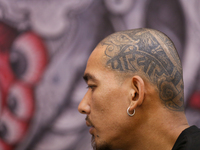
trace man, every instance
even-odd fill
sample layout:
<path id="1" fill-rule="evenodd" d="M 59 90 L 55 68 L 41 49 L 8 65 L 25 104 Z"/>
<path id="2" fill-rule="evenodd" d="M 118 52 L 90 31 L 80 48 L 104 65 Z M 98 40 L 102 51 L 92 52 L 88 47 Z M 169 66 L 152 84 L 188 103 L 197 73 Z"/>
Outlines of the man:
<path id="1" fill-rule="evenodd" d="M 88 90 L 78 107 L 79 112 L 87 115 L 86 120 L 86 124 L 91 127 L 89 131 L 92 135 L 92 142 L 94 149 L 101 150 L 111 150 L 115 149 L 130 150 L 177 150 L 181 149 L 195 150 L 200 149 L 200 131 L 196 126 L 189 127 L 184 113 L 183 96 L 183 88 L 182 69 L 178 54 L 171 40 L 164 34 L 156 30 L 144 28 L 118 32 L 111 35 L 101 41 L 92 53 L 88 61 L 86 69 L 84 74 L 84 78 L 88 85 Z"/>

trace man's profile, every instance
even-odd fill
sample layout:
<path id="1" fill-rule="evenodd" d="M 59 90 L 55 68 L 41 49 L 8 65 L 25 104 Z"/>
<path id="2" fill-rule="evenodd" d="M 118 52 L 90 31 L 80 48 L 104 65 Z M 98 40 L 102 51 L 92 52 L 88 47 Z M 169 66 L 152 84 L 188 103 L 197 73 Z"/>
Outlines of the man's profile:
<path id="1" fill-rule="evenodd" d="M 89 57 L 84 75 L 84 79 L 88 85 L 88 90 L 78 107 L 79 112 L 87 115 L 86 120 L 86 124 L 91 127 L 89 132 L 92 134 L 92 144 L 95 150 L 113 150 L 117 149 L 128 150 L 172 150 L 186 149 L 195 150 L 200 149 L 200 131 L 196 126 L 189 127 L 184 112 L 183 80 L 181 63 L 175 47 L 170 39 L 164 34 L 156 30 L 144 28 L 136 29 L 118 32 L 112 34 L 100 42 Z"/>

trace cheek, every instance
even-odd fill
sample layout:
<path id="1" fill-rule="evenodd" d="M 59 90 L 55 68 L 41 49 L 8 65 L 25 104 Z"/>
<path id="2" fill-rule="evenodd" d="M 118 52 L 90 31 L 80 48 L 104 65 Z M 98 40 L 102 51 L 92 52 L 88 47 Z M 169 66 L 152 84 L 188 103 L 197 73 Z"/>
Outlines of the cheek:
<path id="1" fill-rule="evenodd" d="M 101 140 L 109 142 L 116 141 L 118 142 L 120 136 L 121 138 L 125 131 L 124 130 L 125 125 L 124 122 L 126 121 L 127 115 L 126 110 L 128 105 L 125 101 L 126 97 L 126 93 L 116 88 L 105 88 L 107 87 L 96 90 L 92 95 L 91 102 L 91 115 L 90 113 L 91 120 L 94 124 L 95 128 L 95 135 L 98 135 Z"/>
<path id="2" fill-rule="evenodd" d="M 115 117 L 119 115 L 118 113 L 122 113 L 119 111 L 124 109 L 124 107 L 128 106 L 125 99 L 127 99 L 126 96 L 127 95 L 118 88 L 117 88 L 106 86 L 108 87 L 101 87 L 103 88 L 96 89 L 92 95 L 91 108 L 96 114 L 98 113 L 99 115 L 104 117 L 105 118 L 111 117 L 112 118 L 114 114 L 115 116 Z M 101 119 L 103 119 L 102 117 Z"/>
<path id="3" fill-rule="evenodd" d="M 95 110 L 103 112 L 103 111 L 108 110 L 108 109 L 110 106 L 111 100 L 113 99 L 112 96 L 113 95 L 110 89 L 105 87 L 100 87 L 96 89 L 95 90 L 92 95 L 92 103 L 91 101 L 92 106 Z"/>

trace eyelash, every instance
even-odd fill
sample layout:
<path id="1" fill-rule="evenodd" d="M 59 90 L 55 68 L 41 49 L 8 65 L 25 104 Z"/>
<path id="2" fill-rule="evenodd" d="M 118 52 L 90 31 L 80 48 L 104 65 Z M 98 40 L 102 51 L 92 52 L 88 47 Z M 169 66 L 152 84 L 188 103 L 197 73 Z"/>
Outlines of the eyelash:
<path id="1" fill-rule="evenodd" d="M 88 84 L 87 89 L 91 88 L 93 90 L 94 87 L 97 87 L 93 85 L 89 85 Z"/>

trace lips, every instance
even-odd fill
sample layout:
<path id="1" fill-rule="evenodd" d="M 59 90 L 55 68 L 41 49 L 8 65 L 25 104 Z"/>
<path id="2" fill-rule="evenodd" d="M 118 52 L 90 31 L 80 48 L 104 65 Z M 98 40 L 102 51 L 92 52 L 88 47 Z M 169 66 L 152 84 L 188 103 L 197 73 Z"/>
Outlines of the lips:
<path id="1" fill-rule="evenodd" d="M 86 124 L 88 127 L 92 126 L 86 119 Z"/>
<path id="2" fill-rule="evenodd" d="M 94 127 L 91 127 L 89 131 L 90 134 L 93 134 L 93 131 Z"/>
<path id="3" fill-rule="evenodd" d="M 92 132 L 94 128 L 94 127 L 88 116 L 87 116 L 85 120 L 86 120 L 86 125 L 89 127 L 91 127 L 89 131 L 91 135 L 93 132 Z"/>

